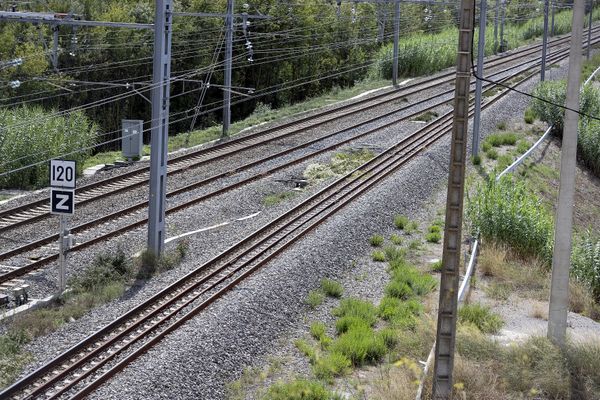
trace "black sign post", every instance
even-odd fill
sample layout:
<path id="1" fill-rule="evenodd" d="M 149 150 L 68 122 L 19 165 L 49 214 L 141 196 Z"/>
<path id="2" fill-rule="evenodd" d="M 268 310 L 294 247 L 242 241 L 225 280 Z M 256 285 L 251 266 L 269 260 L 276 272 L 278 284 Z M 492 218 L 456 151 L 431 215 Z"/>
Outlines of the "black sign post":
<path id="1" fill-rule="evenodd" d="M 51 160 L 50 165 L 50 184 L 51 188 L 50 195 L 50 201 L 51 213 L 59 216 L 60 225 L 59 238 L 59 290 L 61 294 L 66 288 L 66 254 L 72 244 L 72 237 L 69 232 L 67 224 L 66 217 L 74 214 L 75 204 L 76 166 L 75 161 L 59 160 Z"/>

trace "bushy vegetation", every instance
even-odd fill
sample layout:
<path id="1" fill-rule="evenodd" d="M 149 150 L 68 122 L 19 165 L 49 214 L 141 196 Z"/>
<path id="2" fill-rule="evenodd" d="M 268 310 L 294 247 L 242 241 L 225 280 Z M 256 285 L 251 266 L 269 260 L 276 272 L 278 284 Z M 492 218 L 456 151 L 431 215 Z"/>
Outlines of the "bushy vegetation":
<path id="1" fill-rule="evenodd" d="M 476 303 L 471 304 L 466 304 L 459 309 L 459 320 L 463 323 L 468 323 L 473 325 L 478 328 L 481 332 L 490 334 L 497 333 L 502 326 L 503 322 L 500 316 L 493 313 L 489 307 Z"/>
<path id="2" fill-rule="evenodd" d="M 0 173 L 14 170 L 88 147 L 95 143 L 98 129 L 82 112 L 76 112 L 66 116 L 61 116 L 53 112 L 45 112 L 41 108 L 24 106 L 12 109 L 0 109 Z M 0 177 L 0 188 L 17 188 L 26 189 L 42 187 L 49 184 L 49 163 L 45 162 L 30 168 Z M 70 155 L 68 159 L 77 160 L 80 172 L 82 165 L 82 161 L 89 155 L 91 151 L 82 151 Z"/>
<path id="3" fill-rule="evenodd" d="M 341 284 L 340 283 L 333 280 L 327 279 L 323 279 L 321 282 L 321 289 L 325 295 L 326 295 L 330 297 L 339 298 L 342 296 L 343 292 L 343 288 Z"/>
<path id="4" fill-rule="evenodd" d="M 497 181 L 493 176 L 488 182 L 478 186 L 474 196 L 469 196 L 467 203 L 467 214 L 471 224 L 473 233 L 479 232 L 484 238 L 509 244 L 523 256 L 541 256 L 547 260 L 551 258 L 553 226 L 552 215 L 542 205 L 536 195 L 526 188 L 523 182 L 514 182 L 512 176 L 508 175 Z"/>
<path id="5" fill-rule="evenodd" d="M 600 239 L 594 238 L 590 231 L 575 245 L 572 258 L 572 267 L 571 271 L 572 275 L 589 287 L 596 302 L 600 304 Z"/>
<path id="6" fill-rule="evenodd" d="M 263 398 L 263 400 L 342 400 L 342 397 L 328 390 L 320 382 L 298 379 L 291 382 L 279 382 L 270 387 L 267 393 Z"/>
<path id="7" fill-rule="evenodd" d="M 381 235 L 377 234 L 372 236 L 371 237 L 369 240 L 370 244 L 375 247 L 380 247 L 384 242 L 384 237 Z"/>

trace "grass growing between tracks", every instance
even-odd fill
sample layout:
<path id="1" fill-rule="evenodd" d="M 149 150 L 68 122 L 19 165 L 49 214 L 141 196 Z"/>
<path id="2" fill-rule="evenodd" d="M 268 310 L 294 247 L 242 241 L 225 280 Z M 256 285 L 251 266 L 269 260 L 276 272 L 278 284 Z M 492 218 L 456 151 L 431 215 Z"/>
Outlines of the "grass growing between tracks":
<path id="1" fill-rule="evenodd" d="M 330 387 L 339 379 L 352 381 L 356 371 L 368 371 L 375 368 L 382 373 L 375 378 L 382 385 L 373 385 L 373 397 L 359 391 L 360 398 L 390 398 L 399 383 L 404 384 L 401 389 L 413 396 L 416 389 L 414 382 L 419 376 L 418 360 L 424 358 L 433 340 L 432 323 L 426 315 L 422 300 L 437 286 L 437 281 L 428 273 L 422 272 L 408 261 L 406 249 L 399 247 L 403 242 L 398 234 L 394 242 L 380 250 L 390 278 L 383 299 L 377 304 L 354 297 L 343 297 L 331 311 L 336 320 L 332 323 L 317 321 L 310 324 L 309 337 L 294 341 L 296 349 L 307 358 L 311 368 L 313 380 L 303 378 L 281 380 L 269 387 L 261 389 L 253 398 L 267 399 L 278 398 L 308 398 L 323 399 L 338 398 L 339 394 Z M 298 387 L 305 389 L 305 397 L 296 397 Z M 312 388 L 318 388 L 320 394 L 314 398 Z M 283 393 L 288 397 L 271 397 Z M 380 247 L 384 241 L 377 241 Z M 389 379 L 383 379 L 384 373 Z"/>
<path id="2" fill-rule="evenodd" d="M 170 269 L 181 262 L 187 250 L 187 245 L 183 242 L 173 250 L 166 252 L 162 258 L 150 260 L 147 256 L 133 261 L 121 249 L 114 253 L 98 255 L 85 273 L 72 279 L 69 283 L 69 290 L 48 307 L 37 309 L 19 314 L 8 321 L 5 332 L 0 338 L 0 388 L 10 385 L 19 375 L 26 364 L 32 360 L 31 355 L 22 348 L 32 340 L 55 331 L 65 324 L 79 319 L 92 309 L 107 303 L 122 296 L 134 279 L 147 279 L 156 273 Z"/>

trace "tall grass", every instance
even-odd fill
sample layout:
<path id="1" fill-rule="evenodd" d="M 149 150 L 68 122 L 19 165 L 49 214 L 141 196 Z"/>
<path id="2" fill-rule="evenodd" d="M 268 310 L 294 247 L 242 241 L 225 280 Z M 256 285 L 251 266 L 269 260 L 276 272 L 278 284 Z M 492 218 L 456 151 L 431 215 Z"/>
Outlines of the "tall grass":
<path id="1" fill-rule="evenodd" d="M 61 116 L 55 116 L 37 107 L 24 107 L 0 110 L 0 173 L 7 172 L 83 148 L 91 146 L 96 140 L 97 127 L 81 112 L 74 112 L 65 117 Z M 24 189 L 42 187 L 49 183 L 48 163 L 43 163 L 0 178 L 0 187 L 9 188 L 20 188 Z M 83 151 L 69 156 L 68 158 L 79 162 L 79 173 L 83 162 L 89 155 L 90 151 Z"/>
<path id="2" fill-rule="evenodd" d="M 589 231 L 574 248 L 571 262 L 572 266 L 571 274 L 584 283 L 588 285 L 596 302 L 600 303 L 600 238 L 594 238 Z"/>
<path id="3" fill-rule="evenodd" d="M 553 225 L 553 220 L 549 211 L 542 207 L 539 199 L 521 182 L 514 182 L 511 176 L 507 175 L 498 182 L 492 177 L 488 182 L 477 187 L 475 196 L 469 196 L 467 203 L 467 214 L 474 233 L 478 231 L 483 237 L 508 244 L 523 256 L 531 256 L 542 255 L 546 260 L 551 256 Z"/>

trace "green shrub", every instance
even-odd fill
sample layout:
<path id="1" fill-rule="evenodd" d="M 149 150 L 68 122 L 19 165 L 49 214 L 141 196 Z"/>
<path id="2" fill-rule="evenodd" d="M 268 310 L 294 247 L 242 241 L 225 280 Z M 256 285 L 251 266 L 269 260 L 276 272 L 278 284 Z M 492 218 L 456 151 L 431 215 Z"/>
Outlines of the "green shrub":
<path id="1" fill-rule="evenodd" d="M 473 325 L 478 328 L 481 332 L 493 334 L 498 332 L 502 326 L 503 322 L 500 316 L 494 313 L 487 307 L 477 303 L 465 305 L 459 309 L 459 320 L 463 323 L 468 323 Z"/>
<path id="2" fill-rule="evenodd" d="M 519 140 L 517 144 L 517 151 L 519 154 L 523 154 L 527 152 L 530 148 L 531 147 L 530 143 L 525 140 Z"/>
<path id="3" fill-rule="evenodd" d="M 589 287 L 596 302 L 600 303 L 600 239 L 594 238 L 589 231 L 576 245 L 573 252 L 571 274 Z"/>
<path id="4" fill-rule="evenodd" d="M 478 155 L 472 157 L 472 164 L 478 166 L 476 165 L 481 165 L 481 157 L 478 153 Z"/>
<path id="5" fill-rule="evenodd" d="M 411 234 L 418 232 L 419 228 L 418 223 L 415 221 L 410 221 L 405 227 L 405 232 L 410 235 Z"/>
<path id="6" fill-rule="evenodd" d="M 95 143 L 98 129 L 80 110 L 64 116 L 55 115 L 56 111 L 47 112 L 38 107 L 24 106 L 10 109 L 6 108 L 0 109 L 0 169 L 0 174 L 73 152 L 79 151 L 66 157 L 77 162 L 79 174 L 83 163 L 90 154 L 92 150 L 78 151 L 91 146 Z M 27 189 L 47 186 L 49 182 L 49 163 L 45 162 L 38 165 L 0 177 L 0 188 L 18 188 Z"/>
<path id="7" fill-rule="evenodd" d="M 376 250 L 372 252 L 372 257 L 373 261 L 380 262 L 384 262 L 386 258 L 385 254 L 383 251 L 379 250 Z"/>
<path id="8" fill-rule="evenodd" d="M 392 234 L 390 237 L 390 241 L 395 245 L 402 245 L 403 241 L 403 238 L 400 236 L 396 234 Z"/>
<path id="9" fill-rule="evenodd" d="M 373 326 L 377 320 L 377 310 L 374 305 L 369 302 L 360 300 L 358 299 L 350 298 L 341 300 L 340 305 L 335 309 L 333 311 L 334 316 L 339 318 L 346 317 L 356 317 L 363 320 L 369 326 Z"/>
<path id="10" fill-rule="evenodd" d="M 409 298 L 414 294 L 412 289 L 406 282 L 393 280 L 386 286 L 385 291 L 386 295 L 400 299 L 405 300 Z"/>
<path id="11" fill-rule="evenodd" d="M 441 233 L 437 232 L 430 232 L 425 235 L 425 237 L 426 241 L 432 243 L 438 243 L 441 241 L 442 237 Z"/>
<path id="12" fill-rule="evenodd" d="M 475 196 L 467 198 L 467 214 L 473 234 L 480 233 L 485 238 L 506 243 L 512 247 L 523 256 L 541 255 L 547 259 L 551 256 L 553 225 L 552 215 L 542 206 L 540 200 L 521 182 L 513 182 L 511 175 L 506 175 L 498 183 L 493 176 L 486 184 L 477 187 Z"/>
<path id="13" fill-rule="evenodd" d="M 342 376 L 347 372 L 352 364 L 348 357 L 340 353 L 333 352 L 320 358 L 318 358 L 314 364 L 313 369 L 315 376 L 319 379 L 330 380 L 334 377 Z"/>
<path id="14" fill-rule="evenodd" d="M 553 103 L 552 104 L 533 98 L 531 107 L 533 111 L 539 119 L 553 126 L 553 131 L 560 136 L 562 135 L 564 118 L 564 108 L 562 107 L 565 103 L 566 97 L 566 81 L 562 80 L 560 81 L 548 81 L 542 82 L 535 87 L 533 93 L 535 96 L 540 97 Z M 600 90 L 588 84 L 581 92 L 580 101 L 580 112 L 589 115 L 600 115 Z"/>
<path id="15" fill-rule="evenodd" d="M 428 232 L 433 233 L 440 233 L 442 229 L 441 226 L 437 225 L 432 225 L 428 228 Z"/>
<path id="16" fill-rule="evenodd" d="M 492 148 L 491 144 L 486 141 L 485 140 L 482 144 L 482 150 L 485 154 L 486 153 Z"/>
<path id="17" fill-rule="evenodd" d="M 325 335 L 326 337 L 326 325 L 321 322 L 315 322 L 311 324 L 310 328 L 310 332 L 314 339 L 321 341 L 321 340 Z"/>
<path id="18" fill-rule="evenodd" d="M 418 299 L 414 299 L 414 298 L 404 301 L 394 297 L 385 296 L 381 302 L 378 309 L 378 315 L 383 319 L 389 322 L 396 327 L 399 327 L 403 329 L 413 329 L 416 323 L 416 317 L 421 314 L 423 310 L 423 306 Z"/>
<path id="19" fill-rule="evenodd" d="M 366 327 L 372 326 L 368 322 L 361 318 L 357 316 L 348 315 L 337 319 L 336 324 L 336 331 L 338 335 L 346 332 L 349 330 L 354 328 L 358 326 L 368 326 Z"/>
<path id="20" fill-rule="evenodd" d="M 387 246 L 384 250 L 385 258 L 387 261 L 392 262 L 403 260 L 407 252 L 403 249 L 399 248 L 395 246 Z"/>
<path id="21" fill-rule="evenodd" d="M 406 216 L 400 215 L 396 215 L 394 218 L 394 224 L 396 227 L 397 228 L 401 230 L 405 229 L 409 222 L 409 220 Z"/>
<path id="22" fill-rule="evenodd" d="M 340 336 L 334 341 L 331 347 L 331 352 L 341 354 L 347 357 L 351 361 L 353 365 L 357 366 L 378 361 L 386 352 L 386 345 L 382 337 L 374 332 L 372 328 L 364 325 L 357 325 Z"/>
<path id="23" fill-rule="evenodd" d="M 392 348 L 398 343 L 399 339 L 398 335 L 395 329 L 391 328 L 388 327 L 383 329 L 377 333 L 381 338 L 388 349 Z"/>
<path id="24" fill-rule="evenodd" d="M 384 242 L 384 238 L 382 235 L 376 234 L 377 235 L 373 235 L 369 240 L 369 242 L 372 246 L 376 247 L 380 247 Z"/>
<path id="25" fill-rule="evenodd" d="M 505 132 L 503 133 L 498 133 L 492 134 L 486 137 L 485 141 L 493 147 L 499 147 L 505 145 L 511 146 L 516 144 L 518 138 L 516 134 L 511 132 Z"/>
<path id="26" fill-rule="evenodd" d="M 492 160 L 496 160 L 497 159 L 499 155 L 496 149 L 492 148 L 486 152 L 487 157 Z"/>
<path id="27" fill-rule="evenodd" d="M 103 254 L 97 255 L 92 264 L 85 273 L 71 281 L 71 284 L 77 292 L 92 292 L 114 283 L 123 283 L 132 276 L 132 264 L 130 260 L 120 248 L 113 254 Z"/>
<path id="28" fill-rule="evenodd" d="M 535 120 L 535 113 L 532 108 L 528 107 L 525 111 L 524 117 L 524 121 L 528 124 L 532 124 Z"/>
<path id="29" fill-rule="evenodd" d="M 318 306 L 323 303 L 325 295 L 319 291 L 314 290 L 309 292 L 307 297 L 306 302 L 309 306 L 311 309 L 315 309 Z"/>
<path id="30" fill-rule="evenodd" d="M 326 389 L 321 382 L 299 379 L 287 383 L 283 382 L 279 382 L 269 388 L 266 395 L 263 398 L 263 400 L 342 400 L 342 397 Z"/>
<path id="31" fill-rule="evenodd" d="M 302 339 L 299 339 L 294 342 L 294 344 L 299 351 L 304 355 L 309 358 L 312 364 L 316 361 L 317 357 L 316 351 L 314 347 L 310 345 L 307 341 Z"/>
<path id="32" fill-rule="evenodd" d="M 600 176 L 600 122 L 587 119 L 589 118 L 582 118 L 581 120 L 578 138 L 578 151 L 584 163 L 596 176 Z"/>
<path id="33" fill-rule="evenodd" d="M 328 279 L 323 279 L 321 282 L 321 288 L 324 293 L 328 296 L 330 297 L 339 298 L 342 296 L 343 292 L 343 288 L 341 284 L 335 281 Z"/>

